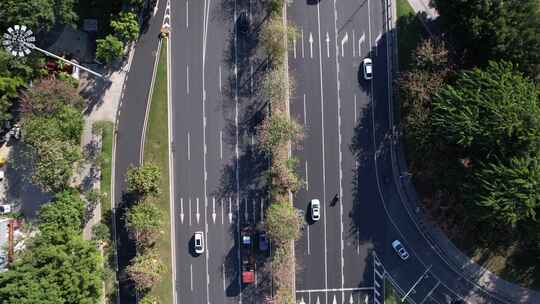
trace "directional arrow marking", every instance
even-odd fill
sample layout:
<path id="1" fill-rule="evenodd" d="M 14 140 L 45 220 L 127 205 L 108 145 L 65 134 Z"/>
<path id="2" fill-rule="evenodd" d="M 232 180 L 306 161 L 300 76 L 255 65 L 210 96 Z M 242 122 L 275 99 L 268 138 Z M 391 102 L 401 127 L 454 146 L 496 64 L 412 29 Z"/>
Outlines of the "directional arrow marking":
<path id="1" fill-rule="evenodd" d="M 313 37 L 311 31 L 310 34 L 309 38 L 310 48 L 310 58 L 313 58 L 313 41 L 314 43 Z"/>
<path id="2" fill-rule="evenodd" d="M 212 215 L 213 222 L 215 223 L 216 216 L 215 207 L 215 197 L 213 197 L 212 200 L 213 205 L 211 206 L 213 207 L 212 210 L 213 210 Z"/>
<path id="3" fill-rule="evenodd" d="M 353 296 L 351 293 L 349 303 L 352 304 L 354 304 L 354 301 Z"/>
<path id="4" fill-rule="evenodd" d="M 198 224 L 200 219 L 199 206 L 199 198 L 196 198 L 196 220 Z"/>
<path id="5" fill-rule="evenodd" d="M 337 304 L 336 296 L 334 294 L 333 301 L 332 303 L 334 304 Z"/>
<path id="6" fill-rule="evenodd" d="M 342 58 L 344 55 L 344 45 L 348 40 L 348 32 L 346 32 L 345 36 L 342 38 L 341 42 L 342 54 Z"/>
<path id="7" fill-rule="evenodd" d="M 183 207 L 183 198 L 181 198 L 180 201 L 180 213 L 181 223 L 183 223 L 184 216 Z"/>
<path id="8" fill-rule="evenodd" d="M 232 223 L 232 199 L 233 198 L 229 197 L 229 211 L 228 213 L 229 223 Z"/>
<path id="9" fill-rule="evenodd" d="M 303 297 L 302 297 L 299 303 L 300 304 L 306 304 Z"/>
<path id="10" fill-rule="evenodd" d="M 317 298 L 316 304 L 320 304 L 320 300 L 318 295 Z"/>
<path id="11" fill-rule="evenodd" d="M 329 34 L 330 33 L 326 32 L 326 40 L 325 38 L 326 43 L 327 53 L 327 57 L 329 57 L 329 50 L 330 52 L 329 43 L 330 41 Z"/>
<path id="12" fill-rule="evenodd" d="M 188 204 L 189 210 L 189 224 L 191 227 L 191 198 L 189 198 L 189 206 Z"/>

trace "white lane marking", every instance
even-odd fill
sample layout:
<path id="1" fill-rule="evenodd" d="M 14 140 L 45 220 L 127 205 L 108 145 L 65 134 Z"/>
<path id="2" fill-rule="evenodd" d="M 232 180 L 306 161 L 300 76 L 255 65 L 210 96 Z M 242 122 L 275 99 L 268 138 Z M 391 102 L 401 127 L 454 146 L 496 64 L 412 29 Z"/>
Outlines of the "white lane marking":
<path id="1" fill-rule="evenodd" d="M 310 52 L 310 58 L 313 58 L 313 41 L 314 43 L 313 37 L 311 31 L 309 36 Z"/>
<path id="2" fill-rule="evenodd" d="M 215 224 L 216 217 L 215 204 L 215 197 L 213 197 L 212 200 L 212 215 L 213 223 Z"/>
<path id="3" fill-rule="evenodd" d="M 325 156 L 325 151 L 324 112 L 324 98 L 323 89 L 322 66 L 321 46 L 320 11 L 320 3 L 317 3 L 317 24 L 318 28 L 319 58 L 320 89 L 321 111 L 321 122 L 322 146 L 321 144 L 322 152 L 322 161 L 323 193 L 323 203 L 322 201 L 323 208 L 321 209 L 325 210 L 326 198 L 326 179 Z M 327 242 L 327 230 L 326 217 L 323 213 L 324 240 L 324 271 L 325 275 L 324 280 L 324 287 L 327 288 L 328 286 L 328 272 L 327 257 L 328 253 Z M 328 301 L 328 292 L 325 291 L 325 303 L 329 302 Z"/>
<path id="4" fill-rule="evenodd" d="M 304 32 L 302 27 L 301 32 L 301 49 L 302 57 L 303 59 L 305 55 L 304 46 Z"/>
<path id="5" fill-rule="evenodd" d="M 306 94 L 303 94 L 303 114 L 304 114 L 303 118 L 304 122 L 304 126 L 307 126 L 307 122 L 306 107 Z"/>
<path id="6" fill-rule="evenodd" d="M 306 304 L 306 301 L 305 303 L 303 296 L 298 304 Z M 309 304 L 309 301 L 308 302 Z"/>
<path id="7" fill-rule="evenodd" d="M 339 189 L 340 219 L 340 249 L 341 271 L 341 288 L 344 288 L 344 240 L 343 235 L 344 231 L 343 214 L 344 213 L 343 206 L 343 173 L 342 164 L 343 160 L 342 147 L 342 126 L 340 90 L 340 82 L 339 78 L 340 70 L 340 65 L 337 55 L 335 58 L 336 69 L 337 95 L 338 119 L 338 144 L 339 166 Z M 336 0 L 333 1 L 334 13 L 334 28 L 335 34 L 336 54 L 338 51 L 338 43 L 337 39 L 338 31 L 337 25 L 338 19 L 336 4 Z M 342 57 L 344 56 L 344 45 L 348 40 L 348 33 L 346 32 L 345 36 L 341 39 Z M 341 298 L 343 302 L 344 297 L 344 291 L 341 291 Z"/>
<path id="8" fill-rule="evenodd" d="M 221 223 L 223 226 L 224 222 L 224 206 L 223 199 L 221 199 Z"/>
<path id="9" fill-rule="evenodd" d="M 310 255 L 311 254 L 310 247 L 310 227 L 308 224 L 307 229 L 307 255 Z"/>
<path id="10" fill-rule="evenodd" d="M 293 55 L 296 60 L 297 54 L 296 48 L 297 44 L 297 38 L 295 34 L 293 37 Z"/>
<path id="11" fill-rule="evenodd" d="M 190 160 L 190 132 L 188 132 L 187 135 L 187 160 Z"/>
<path id="12" fill-rule="evenodd" d="M 337 304 L 336 296 L 334 293 L 332 304 Z"/>
<path id="13" fill-rule="evenodd" d="M 421 304 L 423 304 L 433 293 L 436 288 L 438 288 L 438 286 L 442 283 L 439 281 L 437 281 L 436 285 L 431 289 L 430 290 L 428 293 L 420 303 Z"/>
<path id="14" fill-rule="evenodd" d="M 190 93 L 190 89 L 189 72 L 189 65 L 186 65 L 186 91 L 188 96 Z"/>
<path id="15" fill-rule="evenodd" d="M 345 47 L 344 49 L 344 44 L 347 43 L 349 38 L 348 37 L 348 32 L 346 32 L 344 37 L 343 37 L 341 41 L 342 57 L 344 57 Z"/>
<path id="16" fill-rule="evenodd" d="M 223 159 L 223 132 L 221 129 L 219 133 L 220 135 L 220 159 Z"/>
<path id="17" fill-rule="evenodd" d="M 194 265 L 190 264 L 190 286 L 192 292 L 193 290 L 193 266 Z"/>
<path id="18" fill-rule="evenodd" d="M 352 42 L 353 54 L 352 56 L 354 57 L 355 55 L 355 45 L 356 47 L 355 40 L 356 42 L 355 37 L 355 30 L 352 30 Z"/>
<path id="19" fill-rule="evenodd" d="M 306 159 L 305 164 L 305 175 L 306 187 L 306 191 L 309 191 L 309 182 L 308 167 L 308 163 Z"/>
<path id="20" fill-rule="evenodd" d="M 253 218 L 253 222 L 256 223 L 256 202 L 257 201 L 253 200 L 253 205 L 252 203 L 253 210 L 252 208 Z"/>
<path id="21" fill-rule="evenodd" d="M 183 198 L 181 198 L 180 201 L 180 213 L 181 223 L 183 223 L 184 218 L 183 203 Z"/>
<path id="22" fill-rule="evenodd" d="M 358 43 L 358 56 L 361 56 L 361 45 L 365 40 L 365 32 L 363 32 L 361 37 L 359 38 Z"/>
<path id="23" fill-rule="evenodd" d="M 238 76 L 237 72 L 238 60 L 237 32 L 235 30 L 234 41 L 234 63 L 235 85 L 235 151 L 235 158 L 236 166 L 235 170 L 236 186 L 236 197 L 237 217 L 240 218 L 240 210 L 239 206 L 240 202 L 240 194 L 239 173 L 240 169 L 239 156 L 239 136 L 238 117 L 239 113 L 238 108 L 239 104 L 238 97 L 239 88 L 238 90 Z M 239 297 L 239 303 L 242 304 L 241 277 L 241 265 L 238 265 L 238 289 L 240 290 Z M 237 0 L 235 0 L 234 5 L 234 20 L 238 19 L 237 18 Z M 237 237 L 240 238 L 240 231 L 239 220 L 236 224 L 236 229 Z M 240 261 L 241 255 L 239 246 L 237 249 L 237 260 Z M 232 212 L 229 215 L 229 221 L 232 222 Z"/>
<path id="24" fill-rule="evenodd" d="M 252 63 L 250 66 L 250 93 L 253 94 L 253 77 L 254 71 Z"/>
<path id="25" fill-rule="evenodd" d="M 375 44 L 378 44 L 379 41 L 382 37 L 382 33 L 379 33 L 375 39 Z M 375 50 L 375 54 L 378 55 L 378 51 L 376 47 Z"/>
<path id="26" fill-rule="evenodd" d="M 199 198 L 196 198 L 196 219 L 198 225 L 199 223 L 200 218 L 199 207 Z"/>
<path id="27" fill-rule="evenodd" d="M 251 138 L 251 145 L 253 146 L 255 143 L 254 135 L 252 133 Z"/>
<path id="28" fill-rule="evenodd" d="M 232 199 L 233 198 L 229 197 L 229 211 L 228 213 L 229 223 L 232 223 Z"/>
<path id="29" fill-rule="evenodd" d="M 244 218 L 247 223 L 248 221 L 248 216 L 249 218 L 247 207 L 247 199 L 243 199 L 242 202 L 243 202 L 244 212 Z"/>
<path id="30" fill-rule="evenodd" d="M 189 0 L 186 0 L 186 28 L 190 27 L 189 26 Z"/>
<path id="31" fill-rule="evenodd" d="M 189 219 L 189 226 L 193 225 L 192 224 L 192 217 L 191 219 L 192 209 L 191 198 L 189 198 L 188 203 Z"/>
<path id="32" fill-rule="evenodd" d="M 354 122 L 357 123 L 357 96 L 355 93 L 354 98 Z"/>
<path id="33" fill-rule="evenodd" d="M 330 39 L 329 34 L 330 33 L 326 32 L 326 39 L 325 37 L 326 44 L 327 54 L 327 58 L 331 57 L 329 56 L 330 54 L 329 55 L 330 51 L 330 45 L 329 47 Z"/>
<path id="34" fill-rule="evenodd" d="M 226 285 L 225 270 L 225 266 L 226 265 L 222 264 L 222 272 L 223 288 L 224 292 L 226 289 Z"/>
<path id="35" fill-rule="evenodd" d="M 261 223 L 264 223 L 264 200 L 265 199 L 261 198 L 260 203 L 260 219 Z"/>
<path id="36" fill-rule="evenodd" d="M 219 90 L 221 94 L 222 91 L 222 71 L 221 66 L 220 64 L 218 68 L 219 80 Z"/>

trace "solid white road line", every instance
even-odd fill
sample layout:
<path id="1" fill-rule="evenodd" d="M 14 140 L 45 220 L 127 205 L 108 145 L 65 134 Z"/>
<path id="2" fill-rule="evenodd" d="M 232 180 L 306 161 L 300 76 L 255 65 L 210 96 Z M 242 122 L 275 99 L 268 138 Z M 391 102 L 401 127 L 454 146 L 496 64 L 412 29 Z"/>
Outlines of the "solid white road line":
<path id="1" fill-rule="evenodd" d="M 354 121 L 356 125 L 357 122 L 357 96 L 358 95 L 354 94 Z"/>
<path id="2" fill-rule="evenodd" d="M 303 116 L 304 126 L 307 126 L 307 122 L 306 107 L 306 95 L 304 92 L 303 97 Z"/>
<path id="3" fill-rule="evenodd" d="M 193 290 L 193 266 L 194 265 L 190 264 L 190 286 L 192 292 Z"/>
<path id="4" fill-rule="evenodd" d="M 235 52 L 234 57 L 235 65 L 234 63 L 235 85 L 235 150 L 235 154 L 236 168 L 235 172 L 236 184 L 236 198 L 237 214 L 238 220 L 240 217 L 240 210 L 239 206 L 240 202 L 240 196 L 239 173 L 240 168 L 239 159 L 239 129 L 238 124 L 239 120 L 238 117 L 239 113 L 238 108 L 239 104 L 238 97 L 238 76 L 237 72 L 238 60 L 237 33 L 235 30 L 234 39 L 234 48 Z M 241 265 L 238 265 L 238 287 L 240 291 L 239 294 L 239 303 L 242 304 L 241 277 Z M 233 16 L 235 22 L 237 19 L 237 0 L 235 0 L 234 5 L 234 12 Z M 236 226 L 237 237 L 240 238 L 240 231 L 239 220 Z M 240 249 L 238 246 L 237 251 L 237 260 L 240 261 L 241 257 L 240 253 Z M 229 221 L 232 222 L 232 213 L 229 213 Z"/>
<path id="5" fill-rule="evenodd" d="M 190 90 L 189 73 L 189 65 L 186 65 L 186 91 L 188 96 L 190 94 Z"/>
<path id="6" fill-rule="evenodd" d="M 190 160 L 190 132 L 188 132 L 187 135 L 187 160 Z"/>
<path id="7" fill-rule="evenodd" d="M 295 34 L 293 37 L 293 56 L 296 60 L 297 54 L 296 48 L 297 42 L 297 38 Z"/>
<path id="8" fill-rule="evenodd" d="M 325 206 L 326 202 L 326 182 L 325 153 L 325 147 L 324 118 L 324 99 L 323 88 L 322 65 L 321 47 L 320 12 L 320 4 L 318 1 L 317 6 L 317 24 L 318 28 L 319 58 L 320 89 L 321 111 L 321 123 L 322 145 L 322 161 L 323 193 L 322 209 L 326 210 Z M 324 238 L 324 267 L 325 279 L 324 277 L 325 285 L 324 284 L 325 290 L 328 286 L 328 272 L 327 257 L 328 253 L 327 242 L 327 231 L 326 216 L 323 216 Z M 329 302 L 328 301 L 328 292 L 325 292 L 325 303 Z"/>
<path id="9" fill-rule="evenodd" d="M 314 43 L 313 37 L 311 32 L 310 31 L 309 40 L 308 39 L 310 46 L 310 58 L 313 58 L 313 41 Z"/>
<path id="10" fill-rule="evenodd" d="M 189 0 L 186 0 L 186 28 L 189 28 Z"/>
<path id="11" fill-rule="evenodd" d="M 215 197 L 213 197 L 212 200 L 212 215 L 213 223 L 215 224 L 216 217 L 215 204 Z"/>
<path id="12" fill-rule="evenodd" d="M 222 198 L 221 200 L 221 223 L 223 226 L 224 222 L 224 203 Z"/>
<path id="13" fill-rule="evenodd" d="M 221 66 L 220 64 L 218 68 L 219 80 L 219 90 L 221 94 L 222 91 L 222 71 Z"/>
<path id="14" fill-rule="evenodd" d="M 307 255 L 310 255 L 311 251 L 310 253 L 310 227 L 308 224 L 307 229 Z"/>
<path id="15" fill-rule="evenodd" d="M 330 56 L 330 39 L 329 34 L 330 33 L 326 32 L 326 39 L 325 37 L 326 44 L 327 54 L 327 58 L 331 57 Z"/>
<path id="16" fill-rule="evenodd" d="M 224 292 L 226 289 L 226 285 L 225 270 L 225 266 L 226 265 L 222 264 L 222 272 L 223 288 Z"/>

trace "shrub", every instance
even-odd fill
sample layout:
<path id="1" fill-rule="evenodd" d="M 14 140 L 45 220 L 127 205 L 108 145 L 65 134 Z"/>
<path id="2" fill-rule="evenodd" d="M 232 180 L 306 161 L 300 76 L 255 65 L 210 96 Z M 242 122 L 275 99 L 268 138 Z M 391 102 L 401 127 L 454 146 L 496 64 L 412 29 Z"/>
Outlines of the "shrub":
<path id="1" fill-rule="evenodd" d="M 96 42 L 97 45 L 96 50 L 96 58 L 100 61 L 107 63 L 111 63 L 116 59 L 121 57 L 124 52 L 124 43 L 114 36 L 109 35 L 102 39 L 97 39 Z"/>

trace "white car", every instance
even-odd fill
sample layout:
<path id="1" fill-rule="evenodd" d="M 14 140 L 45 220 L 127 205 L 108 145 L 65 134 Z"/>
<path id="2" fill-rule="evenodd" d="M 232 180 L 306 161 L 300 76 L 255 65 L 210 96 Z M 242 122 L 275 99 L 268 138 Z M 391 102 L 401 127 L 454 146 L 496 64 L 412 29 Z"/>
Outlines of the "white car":
<path id="1" fill-rule="evenodd" d="M 5 204 L 4 205 L 0 205 L 0 214 L 7 214 L 11 212 L 11 205 Z"/>
<path id="2" fill-rule="evenodd" d="M 202 254 L 204 251 L 204 233 L 200 231 L 194 233 L 194 250 L 196 254 Z"/>
<path id="3" fill-rule="evenodd" d="M 312 199 L 310 203 L 311 213 L 311 219 L 314 221 L 318 221 L 320 218 L 320 201 L 317 199 Z"/>
<path id="4" fill-rule="evenodd" d="M 373 76 L 373 69 L 372 60 L 369 58 L 365 58 L 363 61 L 363 73 L 364 79 L 369 80 L 371 80 Z"/>
<path id="5" fill-rule="evenodd" d="M 409 258 L 409 254 L 399 240 L 395 240 L 392 242 L 392 246 L 402 260 L 406 260 Z"/>

